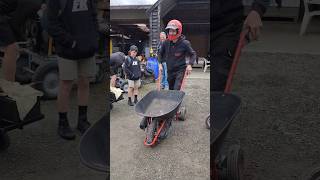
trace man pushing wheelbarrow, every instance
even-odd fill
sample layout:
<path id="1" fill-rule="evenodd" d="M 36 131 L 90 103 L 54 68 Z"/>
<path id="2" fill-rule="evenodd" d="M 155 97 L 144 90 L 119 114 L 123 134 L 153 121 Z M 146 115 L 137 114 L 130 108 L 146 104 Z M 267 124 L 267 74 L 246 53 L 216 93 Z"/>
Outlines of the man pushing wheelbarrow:
<path id="1" fill-rule="evenodd" d="M 170 20 L 166 28 L 166 32 L 168 36 L 167 40 L 162 45 L 158 54 L 158 56 L 160 75 L 163 70 L 162 63 L 166 61 L 168 74 L 169 91 L 152 91 L 145 96 L 136 106 L 136 112 L 144 117 L 140 124 L 140 128 L 143 129 L 147 127 L 147 136 L 145 141 L 145 145 L 154 145 L 158 138 L 163 139 L 167 136 L 168 130 L 171 126 L 171 122 L 174 118 L 184 120 L 184 116 L 186 111 L 185 107 L 180 107 L 185 93 L 182 91 L 183 89 L 186 76 L 190 75 L 192 70 L 192 66 L 196 59 L 196 53 L 191 46 L 190 42 L 182 34 L 182 23 L 177 20 Z M 160 76 L 158 82 L 162 81 Z M 158 90 L 160 90 L 160 85 L 158 85 Z"/>

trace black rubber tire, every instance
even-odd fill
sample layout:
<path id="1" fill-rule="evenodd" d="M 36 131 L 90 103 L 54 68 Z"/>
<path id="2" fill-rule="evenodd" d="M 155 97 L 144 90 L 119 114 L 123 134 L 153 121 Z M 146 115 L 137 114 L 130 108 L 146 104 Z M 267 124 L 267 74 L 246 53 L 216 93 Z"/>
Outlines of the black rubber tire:
<path id="1" fill-rule="evenodd" d="M 95 84 L 100 83 L 101 83 L 106 80 L 107 70 L 106 72 L 107 66 L 108 65 L 104 62 L 100 62 L 102 63 L 98 63 L 96 64 L 96 68 L 98 68 L 98 69 L 96 73 L 96 78 L 94 82 Z"/>
<path id="2" fill-rule="evenodd" d="M 229 149 L 227 157 L 227 180 L 243 180 L 244 177 L 243 176 L 244 162 L 243 153 L 239 145 L 234 145 L 229 148 Z"/>
<path id="3" fill-rule="evenodd" d="M 58 66 L 58 62 L 52 60 L 41 65 L 37 68 L 32 81 L 35 82 L 36 82 L 35 88 L 43 92 L 44 94 L 42 98 L 45 99 L 56 99 L 58 94 L 59 79 Z"/>
<path id="4" fill-rule="evenodd" d="M 210 129 L 210 114 L 206 119 L 205 122 L 207 130 L 208 129 Z"/>
<path id="5" fill-rule="evenodd" d="M 10 139 L 7 133 L 5 132 L 0 132 L 0 152 L 5 151 L 10 145 Z"/>
<path id="6" fill-rule="evenodd" d="M 26 67 L 28 67 L 29 63 L 28 55 L 24 53 L 25 54 L 21 54 L 19 58 L 17 59 L 16 64 L 16 68 L 15 81 L 20 83 L 25 84 L 30 83 L 32 80 L 32 76 L 33 74 L 24 70 L 23 68 Z"/>
<path id="7" fill-rule="evenodd" d="M 320 180 L 320 167 L 315 167 L 317 168 L 314 168 L 310 171 L 308 172 L 299 179 L 302 180 Z"/>
<path id="8" fill-rule="evenodd" d="M 151 144 L 155 136 L 155 135 L 157 128 L 157 120 L 151 120 L 153 121 L 149 124 L 148 124 L 147 128 L 146 137 L 147 144 Z"/>
<path id="9" fill-rule="evenodd" d="M 179 114 L 178 119 L 181 121 L 185 121 L 186 119 L 187 113 L 186 106 L 182 106 L 179 111 Z"/>

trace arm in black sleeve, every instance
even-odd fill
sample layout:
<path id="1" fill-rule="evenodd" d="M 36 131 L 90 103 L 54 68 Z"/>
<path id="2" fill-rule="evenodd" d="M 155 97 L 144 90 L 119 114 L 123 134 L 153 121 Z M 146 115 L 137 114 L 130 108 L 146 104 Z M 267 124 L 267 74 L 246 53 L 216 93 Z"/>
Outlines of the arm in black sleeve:
<path id="1" fill-rule="evenodd" d="M 73 38 L 63 27 L 63 25 L 59 19 L 59 14 L 60 8 L 59 1 L 55 0 L 49 0 L 47 7 L 48 13 L 48 32 L 50 36 L 52 36 L 55 41 L 60 42 L 58 43 L 66 47 L 72 47 L 74 42 Z"/>
<path id="2" fill-rule="evenodd" d="M 191 43 L 187 40 L 183 41 L 185 42 L 186 49 L 188 54 L 190 57 L 189 63 L 188 63 L 189 65 L 193 65 L 196 60 L 196 55 L 197 57 L 196 53 L 191 46 Z"/>
<path id="3" fill-rule="evenodd" d="M 128 61 L 129 57 L 125 59 L 124 70 L 125 68 L 125 73 L 126 73 L 128 77 L 132 77 L 132 73 L 129 68 L 130 64 L 129 59 Z"/>
<path id="4" fill-rule="evenodd" d="M 98 16 L 97 10 L 98 12 L 98 7 L 97 2 L 98 4 L 97 0 L 91 0 L 92 2 L 92 9 L 93 21 L 96 28 L 98 31 L 99 27 Z"/>
<path id="5" fill-rule="evenodd" d="M 165 51 L 167 45 L 169 45 L 165 42 L 163 43 L 162 44 L 160 47 L 159 51 L 157 55 L 158 55 L 158 62 L 161 64 L 163 61 L 164 54 L 167 53 Z"/>

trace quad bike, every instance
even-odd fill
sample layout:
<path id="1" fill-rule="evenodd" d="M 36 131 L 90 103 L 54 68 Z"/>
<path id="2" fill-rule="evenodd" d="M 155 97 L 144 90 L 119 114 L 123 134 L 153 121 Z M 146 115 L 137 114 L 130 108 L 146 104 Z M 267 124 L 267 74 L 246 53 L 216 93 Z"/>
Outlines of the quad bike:
<path id="1" fill-rule="evenodd" d="M 58 74 L 58 65 L 57 61 L 58 57 L 54 53 L 54 45 L 52 40 L 41 26 L 40 17 L 36 14 L 27 20 L 25 27 L 25 33 L 26 41 L 18 42 L 20 49 L 20 55 L 17 60 L 16 71 L 16 81 L 22 84 L 27 84 L 31 83 L 33 87 L 43 92 L 43 99 L 53 99 L 57 98 L 59 77 Z M 106 57 L 104 53 L 95 55 L 96 67 L 96 77 L 90 81 L 93 83 L 99 83 L 103 82 L 106 78 L 106 72 L 107 66 Z M 99 45 L 103 47 L 103 42 Z"/>

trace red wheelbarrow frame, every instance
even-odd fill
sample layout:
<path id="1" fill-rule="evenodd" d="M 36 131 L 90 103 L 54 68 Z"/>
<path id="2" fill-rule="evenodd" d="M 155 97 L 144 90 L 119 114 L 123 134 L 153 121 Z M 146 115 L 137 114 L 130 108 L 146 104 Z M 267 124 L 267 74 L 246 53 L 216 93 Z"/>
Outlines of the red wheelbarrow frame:
<path id="1" fill-rule="evenodd" d="M 224 93 L 230 93 L 234 75 L 235 73 L 240 60 L 241 53 L 243 48 L 249 41 L 248 35 L 249 31 L 250 30 L 246 29 L 241 32 L 239 40 L 237 47 L 232 64 L 231 68 L 229 72 L 227 81 Z M 218 175 L 219 177 L 218 171 L 216 165 L 216 163 L 215 162 L 213 163 L 213 167 L 212 174 L 213 180 L 218 180 Z M 212 160 L 215 161 L 215 160 L 215 158 Z"/>

